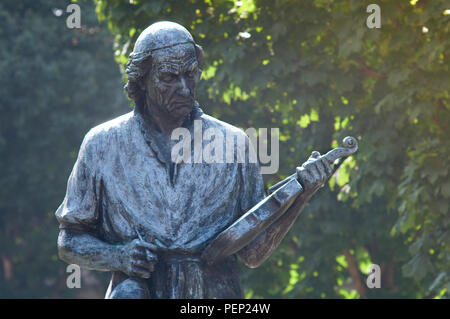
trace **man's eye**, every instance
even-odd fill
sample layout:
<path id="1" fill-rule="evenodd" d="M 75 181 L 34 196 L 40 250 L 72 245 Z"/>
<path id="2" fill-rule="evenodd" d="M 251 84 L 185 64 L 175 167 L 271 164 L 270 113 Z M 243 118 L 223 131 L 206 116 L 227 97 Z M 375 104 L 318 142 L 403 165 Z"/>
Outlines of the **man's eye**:
<path id="1" fill-rule="evenodd" d="M 161 76 L 161 79 L 166 82 L 171 82 L 175 80 L 177 76 L 175 74 L 171 74 L 172 73 L 168 74 L 165 74 Z"/>
<path id="2" fill-rule="evenodd" d="M 188 77 L 193 78 L 195 76 L 196 70 L 192 70 L 194 71 L 187 72 L 186 75 Z"/>

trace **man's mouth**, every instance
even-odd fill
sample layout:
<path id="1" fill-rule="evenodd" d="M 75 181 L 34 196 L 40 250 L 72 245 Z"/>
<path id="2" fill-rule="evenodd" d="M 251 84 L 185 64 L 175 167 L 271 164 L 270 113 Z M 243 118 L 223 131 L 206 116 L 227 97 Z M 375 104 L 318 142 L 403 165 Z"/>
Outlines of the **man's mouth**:
<path id="1" fill-rule="evenodd" d="M 194 103 L 192 99 L 188 99 L 190 100 L 175 100 L 170 103 L 169 108 L 168 108 L 170 112 L 176 109 L 183 108 L 192 108 L 192 107 Z"/>

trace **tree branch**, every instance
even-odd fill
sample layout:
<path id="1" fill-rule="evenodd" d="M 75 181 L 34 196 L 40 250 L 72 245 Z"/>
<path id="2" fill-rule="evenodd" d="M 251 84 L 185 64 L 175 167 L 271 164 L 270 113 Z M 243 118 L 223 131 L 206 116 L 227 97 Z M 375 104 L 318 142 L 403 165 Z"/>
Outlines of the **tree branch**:
<path id="1" fill-rule="evenodd" d="M 8 257 L 4 256 L 1 257 L 2 260 L 4 273 L 4 277 L 6 281 L 10 280 L 13 276 L 13 266 L 11 261 Z"/>
<path id="2" fill-rule="evenodd" d="M 366 298 L 366 289 L 364 285 L 361 280 L 361 275 L 357 264 L 355 260 L 348 249 L 345 249 L 343 252 L 347 262 L 350 275 L 352 279 L 354 286 L 356 290 L 362 298 Z"/>
<path id="3" fill-rule="evenodd" d="M 362 70 L 365 77 L 368 78 L 386 78 L 386 74 L 384 73 L 379 73 L 373 68 L 367 65 L 361 58 L 357 57 L 356 56 L 355 60 L 358 64 Z"/>

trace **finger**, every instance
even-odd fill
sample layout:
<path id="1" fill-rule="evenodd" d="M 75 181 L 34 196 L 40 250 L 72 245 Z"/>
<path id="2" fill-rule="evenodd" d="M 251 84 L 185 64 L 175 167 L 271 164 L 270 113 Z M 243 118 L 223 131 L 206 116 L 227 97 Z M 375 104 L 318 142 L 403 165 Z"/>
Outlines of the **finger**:
<path id="1" fill-rule="evenodd" d="M 151 249 L 147 247 L 141 246 L 135 246 L 133 250 L 133 252 L 150 255 L 152 256 L 156 256 L 156 251 L 158 250 L 159 252 L 159 248 L 157 247 L 151 248 Z"/>
<path id="2" fill-rule="evenodd" d="M 321 181 L 324 182 L 325 182 L 328 176 L 325 170 L 325 168 L 322 162 L 323 161 L 317 160 L 319 161 L 316 161 L 315 165 L 320 175 Z"/>
<path id="3" fill-rule="evenodd" d="M 310 158 L 316 159 L 320 157 L 320 153 L 317 151 L 313 151 L 311 154 Z"/>
<path id="4" fill-rule="evenodd" d="M 158 248 L 155 244 L 139 240 L 138 240 L 135 245 L 142 248 L 148 249 L 155 252 L 159 249 Z"/>
<path id="5" fill-rule="evenodd" d="M 306 170 L 305 173 L 306 184 L 309 186 L 313 184 L 315 179 L 313 174 L 308 170 Z"/>
<path id="6" fill-rule="evenodd" d="M 313 179 L 313 178 L 307 169 L 302 169 L 298 170 L 298 175 L 301 183 L 305 188 L 309 186 L 312 183 Z"/>
<path id="7" fill-rule="evenodd" d="M 317 157 L 314 157 L 318 155 L 317 154 L 321 154 L 315 151 L 311 154 L 311 155 L 307 160 L 307 161 L 303 163 L 301 167 L 305 167 L 309 164 L 310 164 L 315 161 L 318 157 L 320 157 L 320 155 Z"/>
<path id="8" fill-rule="evenodd" d="M 135 276 L 143 278 L 150 278 L 151 274 L 151 273 L 148 269 L 141 267 L 137 266 L 133 266 L 131 269 L 130 274 L 133 276 Z"/>
<path id="9" fill-rule="evenodd" d="M 327 176 L 331 176 L 333 172 L 333 168 L 332 168 L 331 164 L 326 158 L 322 157 L 321 160 L 322 163 L 325 169 Z"/>
<path id="10" fill-rule="evenodd" d="M 302 185 L 304 185 L 306 181 L 305 180 L 305 170 L 303 166 L 299 167 L 297 167 L 296 170 L 297 175 L 298 179 Z"/>
<path id="11" fill-rule="evenodd" d="M 307 165 L 306 170 L 310 173 L 313 178 L 313 183 L 319 182 L 321 179 L 321 175 L 318 169 L 317 170 L 317 166 L 316 162 L 314 162 Z"/>
<path id="12" fill-rule="evenodd" d="M 152 272 L 153 270 L 154 272 L 154 264 L 153 262 L 149 262 L 145 260 L 134 260 L 132 263 L 132 265 L 137 267 L 144 268 Z"/>
<path id="13" fill-rule="evenodd" d="M 148 250 L 143 248 L 137 248 L 132 251 L 131 256 L 136 258 L 138 259 L 142 259 L 152 261 L 156 261 L 157 258 L 155 254 Z"/>

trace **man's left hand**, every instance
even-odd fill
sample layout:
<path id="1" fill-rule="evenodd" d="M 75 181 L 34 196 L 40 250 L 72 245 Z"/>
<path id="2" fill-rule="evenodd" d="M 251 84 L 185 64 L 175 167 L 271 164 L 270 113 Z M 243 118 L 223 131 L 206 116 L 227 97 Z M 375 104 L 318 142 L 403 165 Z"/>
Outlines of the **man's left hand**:
<path id="1" fill-rule="evenodd" d="M 331 163 L 318 152 L 314 150 L 311 155 L 305 163 L 301 167 L 297 167 L 297 176 L 306 193 L 312 194 L 316 192 L 319 188 L 323 187 L 326 182 L 331 176 L 334 172 Z"/>

